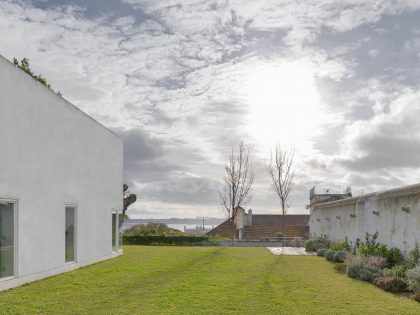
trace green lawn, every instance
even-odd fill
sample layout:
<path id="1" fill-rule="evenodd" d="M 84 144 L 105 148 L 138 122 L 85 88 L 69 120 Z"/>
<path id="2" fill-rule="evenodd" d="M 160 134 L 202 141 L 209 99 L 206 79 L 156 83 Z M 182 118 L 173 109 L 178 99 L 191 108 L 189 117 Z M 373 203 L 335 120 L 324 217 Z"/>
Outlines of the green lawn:
<path id="1" fill-rule="evenodd" d="M 394 296 L 364 282 L 351 279 L 344 275 L 338 274 L 324 258 L 307 256 L 274 256 L 266 248 L 177 247 L 156 247 L 126 246 L 123 256 L 74 271 L 23 286 L 19 288 L 0 293 L 0 314 L 7 314 L 404 314 L 420 314 L 420 304 L 405 298 Z"/>

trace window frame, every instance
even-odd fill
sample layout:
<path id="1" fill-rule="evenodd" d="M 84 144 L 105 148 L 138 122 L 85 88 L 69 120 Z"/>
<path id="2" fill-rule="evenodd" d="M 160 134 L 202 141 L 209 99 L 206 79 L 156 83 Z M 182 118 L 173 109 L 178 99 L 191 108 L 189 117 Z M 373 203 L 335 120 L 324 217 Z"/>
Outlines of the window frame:
<path id="1" fill-rule="evenodd" d="M 14 237 L 13 242 L 13 272 L 12 276 L 4 277 L 5 278 L 0 278 L 0 282 L 6 281 L 18 278 L 18 224 L 18 199 L 16 198 L 8 198 L 0 197 L 0 203 L 9 203 L 13 204 L 13 237 Z"/>
<path id="2" fill-rule="evenodd" d="M 111 242 L 112 246 L 111 247 L 112 253 L 115 253 L 120 251 L 121 249 L 120 239 L 119 230 L 119 224 L 120 216 L 122 216 L 122 210 L 120 209 L 111 209 Z M 116 249 L 114 251 L 114 244 L 112 241 L 112 219 L 114 214 L 116 214 L 116 224 L 115 237 L 116 235 L 115 242 L 115 247 Z"/>
<path id="3" fill-rule="evenodd" d="M 76 203 L 65 203 L 64 206 L 64 256 L 63 254 L 64 259 L 64 263 L 65 265 L 77 263 L 78 261 L 78 204 Z M 71 207 L 74 211 L 74 241 L 74 259 L 71 261 L 66 261 L 66 248 L 65 244 L 66 240 L 65 236 L 66 226 L 66 209 Z"/>

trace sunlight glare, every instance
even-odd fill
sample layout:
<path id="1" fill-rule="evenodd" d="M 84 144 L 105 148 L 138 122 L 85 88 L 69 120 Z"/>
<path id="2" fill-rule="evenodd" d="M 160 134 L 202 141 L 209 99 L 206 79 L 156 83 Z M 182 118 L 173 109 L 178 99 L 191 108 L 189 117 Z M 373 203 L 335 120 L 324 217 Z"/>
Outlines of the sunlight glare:
<path id="1" fill-rule="evenodd" d="M 244 86 L 250 108 L 249 113 L 248 130 L 253 138 L 264 146 L 272 147 L 278 141 L 281 145 L 297 147 L 305 145 L 316 132 L 322 118 L 322 114 L 318 92 L 316 88 L 313 68 L 303 63 L 286 63 L 278 65 L 263 65 L 251 70 L 247 82 Z"/>

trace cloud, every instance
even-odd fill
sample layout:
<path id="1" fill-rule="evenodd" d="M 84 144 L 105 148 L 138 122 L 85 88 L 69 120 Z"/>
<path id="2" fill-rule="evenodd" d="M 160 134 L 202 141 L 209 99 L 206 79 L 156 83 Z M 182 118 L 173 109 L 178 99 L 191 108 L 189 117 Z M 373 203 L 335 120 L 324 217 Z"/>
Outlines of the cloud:
<path id="1" fill-rule="evenodd" d="M 0 1 L 0 53 L 9 59 L 28 57 L 36 73 L 41 73 L 74 104 L 121 135 L 125 143 L 125 180 L 140 196 L 138 204 L 132 211 L 136 215 L 160 216 L 205 214 L 219 215 L 217 189 L 224 163 L 232 145 L 237 145 L 241 139 L 251 145 L 256 168 L 253 208 L 258 212 L 275 212 L 278 208 L 276 195 L 272 192 L 263 167 L 268 152 L 267 143 L 256 142 L 255 131 L 248 128 L 252 109 L 245 88 L 258 67 L 276 67 L 283 64 L 304 64 L 311 78 L 301 78 L 313 82 L 320 98 L 319 115 L 322 119 L 319 128 L 305 139 L 304 144 L 297 143 L 299 172 L 291 212 L 301 211 L 306 203 L 308 187 L 321 181 L 363 183 L 364 189 L 400 184 L 402 178 L 413 180 L 417 164 L 419 137 L 416 127 L 420 70 L 417 65 L 420 52 L 418 41 L 418 1 L 288 1 L 196 0 L 182 1 L 126 0 L 119 2 L 110 0 L 85 2 L 80 0 L 28 1 Z"/>
<path id="2" fill-rule="evenodd" d="M 378 169 L 382 169 L 399 167 L 410 168 L 418 168 L 420 159 L 420 133 L 418 129 L 418 123 L 415 118 L 420 112 L 420 92 L 409 89 L 407 89 L 389 104 L 389 108 L 383 108 L 381 113 L 366 121 L 358 121 L 354 123 L 347 128 L 347 133 L 343 145 L 348 155 L 339 162 L 349 169 L 361 171 L 374 171 Z"/>

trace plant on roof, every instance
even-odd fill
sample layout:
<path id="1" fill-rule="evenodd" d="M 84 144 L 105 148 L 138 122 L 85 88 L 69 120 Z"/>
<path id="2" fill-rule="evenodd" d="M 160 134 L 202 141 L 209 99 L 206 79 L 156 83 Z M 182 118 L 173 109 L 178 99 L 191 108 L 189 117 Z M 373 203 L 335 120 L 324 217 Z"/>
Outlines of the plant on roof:
<path id="1" fill-rule="evenodd" d="M 14 58 L 13 59 L 13 64 L 28 74 L 36 80 L 45 86 L 50 90 L 56 94 L 62 97 L 62 93 L 59 91 L 56 92 L 47 81 L 41 74 L 36 75 L 32 70 L 30 67 L 28 58 L 23 58 L 19 63 L 18 59 Z"/>

